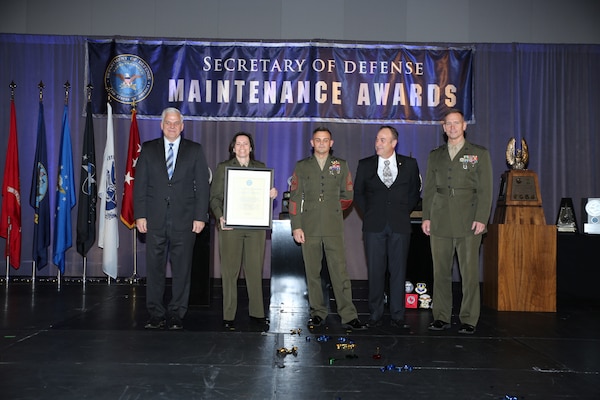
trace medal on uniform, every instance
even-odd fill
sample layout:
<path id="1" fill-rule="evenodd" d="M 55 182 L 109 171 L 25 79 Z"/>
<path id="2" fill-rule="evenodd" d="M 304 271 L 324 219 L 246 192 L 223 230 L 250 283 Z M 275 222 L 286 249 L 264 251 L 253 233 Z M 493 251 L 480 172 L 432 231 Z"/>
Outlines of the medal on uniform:
<path id="1" fill-rule="evenodd" d="M 463 169 L 468 169 L 468 164 L 470 163 L 473 168 L 478 161 L 478 156 L 476 155 L 463 155 L 459 160 L 463 165 Z"/>
<path id="2" fill-rule="evenodd" d="M 339 161 L 337 160 L 331 160 L 331 165 L 329 168 L 329 173 L 332 175 L 336 174 L 340 174 L 341 170 L 341 166 Z"/>

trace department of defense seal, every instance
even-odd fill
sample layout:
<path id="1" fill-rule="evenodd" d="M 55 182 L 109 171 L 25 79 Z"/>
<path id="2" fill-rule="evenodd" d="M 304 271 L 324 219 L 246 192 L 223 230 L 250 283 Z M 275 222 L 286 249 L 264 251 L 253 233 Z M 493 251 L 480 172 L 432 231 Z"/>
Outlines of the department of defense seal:
<path id="1" fill-rule="evenodd" d="M 153 86 L 153 74 L 148 64 L 141 58 L 132 54 L 122 54 L 113 58 L 106 69 L 104 80 L 106 89 L 109 96 L 121 103 L 128 104 L 138 103 L 147 97 L 151 91 Z"/>

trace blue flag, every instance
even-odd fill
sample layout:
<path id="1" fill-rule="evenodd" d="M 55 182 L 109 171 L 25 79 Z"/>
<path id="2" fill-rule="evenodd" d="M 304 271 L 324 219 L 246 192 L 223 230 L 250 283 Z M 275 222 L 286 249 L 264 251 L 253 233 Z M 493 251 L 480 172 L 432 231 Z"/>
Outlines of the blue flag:
<path id="1" fill-rule="evenodd" d="M 36 264 L 38 270 L 44 268 L 48 262 L 48 248 L 50 244 L 50 209 L 48 191 L 49 178 L 48 180 L 46 137 L 43 103 L 40 100 L 39 109 L 36 149 L 33 170 L 29 204 L 34 208 L 34 228 L 32 257 Z"/>
<path id="2" fill-rule="evenodd" d="M 55 220 L 53 250 L 53 261 L 63 275 L 65 271 L 65 253 L 72 245 L 72 234 L 71 211 L 76 203 L 74 177 L 73 170 L 72 149 L 68 119 L 68 106 L 65 104 L 62 123 L 62 132 L 59 162 L 59 169 L 57 183 Z"/>

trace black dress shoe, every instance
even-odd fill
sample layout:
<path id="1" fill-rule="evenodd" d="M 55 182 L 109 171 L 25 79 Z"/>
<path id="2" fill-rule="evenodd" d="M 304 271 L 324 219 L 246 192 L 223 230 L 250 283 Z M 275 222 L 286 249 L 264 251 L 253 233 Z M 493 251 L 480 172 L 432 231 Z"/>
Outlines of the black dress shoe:
<path id="1" fill-rule="evenodd" d="M 146 329 L 152 330 L 163 329 L 165 326 L 165 319 L 163 318 L 155 317 L 151 317 L 149 321 L 148 320 L 144 327 Z"/>
<path id="2" fill-rule="evenodd" d="M 375 320 L 369 319 L 366 324 L 366 326 L 370 328 L 374 327 L 378 327 L 382 326 L 383 323 L 381 319 L 377 320 Z"/>
<path id="3" fill-rule="evenodd" d="M 222 325 L 225 331 L 234 331 L 236 330 L 235 326 L 234 321 L 230 320 L 223 320 L 223 324 Z"/>
<path id="4" fill-rule="evenodd" d="M 263 325 L 269 325 L 270 323 L 269 319 L 265 317 L 258 317 L 250 316 L 250 320 L 254 323 Z"/>
<path id="5" fill-rule="evenodd" d="M 182 330 L 183 328 L 183 324 L 181 320 L 178 316 L 171 316 L 168 321 L 168 329 L 171 330 Z"/>
<path id="6" fill-rule="evenodd" d="M 458 329 L 458 333 L 463 334 L 474 334 L 476 330 L 475 326 L 468 324 L 462 324 L 459 330 Z"/>
<path id="7" fill-rule="evenodd" d="M 398 320 L 392 319 L 390 323 L 391 327 L 409 330 L 411 325 L 405 324 L 403 320 Z"/>
<path id="8" fill-rule="evenodd" d="M 428 329 L 432 331 L 441 331 L 445 330 L 450 329 L 451 325 L 450 323 L 439 320 L 435 320 L 429 325 Z"/>
<path id="9" fill-rule="evenodd" d="M 308 328 L 310 329 L 320 326 L 324 324 L 324 319 L 318 316 L 314 316 L 310 318 L 307 324 Z"/>
<path id="10" fill-rule="evenodd" d="M 250 320 L 252 324 L 256 327 L 261 328 L 259 329 L 263 332 L 268 332 L 270 327 L 270 322 L 268 318 L 264 317 L 256 317 L 250 316 Z"/>
<path id="11" fill-rule="evenodd" d="M 351 330 L 365 330 L 369 328 L 364 324 L 357 318 L 354 319 L 346 323 L 343 323 L 342 326 L 343 328 Z"/>

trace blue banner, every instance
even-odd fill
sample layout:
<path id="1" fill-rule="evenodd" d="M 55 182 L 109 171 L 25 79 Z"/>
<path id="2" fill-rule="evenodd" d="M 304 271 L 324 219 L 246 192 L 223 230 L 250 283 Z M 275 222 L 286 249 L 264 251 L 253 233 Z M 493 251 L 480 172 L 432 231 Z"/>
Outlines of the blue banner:
<path id="1" fill-rule="evenodd" d="M 136 105 L 138 116 L 159 116 L 164 108 L 171 106 L 179 108 L 187 118 L 211 120 L 259 120 L 306 121 L 438 123 L 448 108 L 462 109 L 467 121 L 473 121 L 473 47 L 451 48 L 381 44 L 286 43 L 192 42 L 112 40 L 87 40 L 89 66 L 85 81 L 105 90 L 94 90 L 92 101 L 95 110 L 105 113 L 108 96 L 112 99 L 114 114 L 130 116 L 132 102 Z"/>

